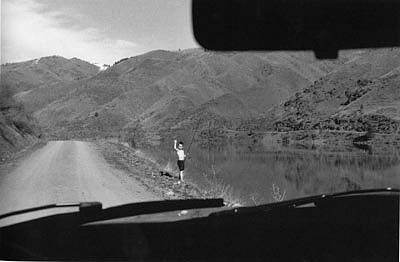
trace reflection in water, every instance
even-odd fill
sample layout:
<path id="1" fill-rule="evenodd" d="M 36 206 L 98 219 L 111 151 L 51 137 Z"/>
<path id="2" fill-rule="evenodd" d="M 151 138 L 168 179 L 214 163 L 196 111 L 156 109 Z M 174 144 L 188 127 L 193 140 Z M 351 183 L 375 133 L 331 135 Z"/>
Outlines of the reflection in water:
<path id="1" fill-rule="evenodd" d="M 249 205 L 265 203 L 318 194 L 339 192 L 352 190 L 372 188 L 400 187 L 399 175 L 400 171 L 400 152 L 396 151 L 384 154 L 373 154 L 372 149 L 367 147 L 361 149 L 367 152 L 342 152 L 338 153 L 313 150 L 286 150 L 267 151 L 263 147 L 240 148 L 229 145 L 222 148 L 202 148 L 193 144 L 186 166 L 186 179 L 204 188 L 209 187 L 209 181 L 218 181 L 233 188 L 233 194 L 244 203 Z M 170 166 L 171 170 L 175 169 L 175 152 L 170 148 L 166 149 L 158 148 L 145 151 L 153 156 L 161 165 Z"/>

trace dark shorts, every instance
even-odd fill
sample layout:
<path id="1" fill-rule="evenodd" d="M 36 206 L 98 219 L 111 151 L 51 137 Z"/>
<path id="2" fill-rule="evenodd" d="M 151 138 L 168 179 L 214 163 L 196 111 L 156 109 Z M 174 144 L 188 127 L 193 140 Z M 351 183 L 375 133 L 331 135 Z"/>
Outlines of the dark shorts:
<path id="1" fill-rule="evenodd" d="M 183 171 L 184 169 L 184 160 L 178 160 L 177 163 L 178 166 L 180 171 Z"/>

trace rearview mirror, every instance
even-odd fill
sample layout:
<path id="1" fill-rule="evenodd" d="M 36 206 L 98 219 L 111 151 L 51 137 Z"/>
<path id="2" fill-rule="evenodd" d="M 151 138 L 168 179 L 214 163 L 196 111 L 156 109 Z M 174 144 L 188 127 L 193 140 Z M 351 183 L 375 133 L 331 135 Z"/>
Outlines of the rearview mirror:
<path id="1" fill-rule="evenodd" d="M 338 50 L 345 49 L 372 48 L 400 46 L 400 0 L 395 0 L 192 0 L 192 14 L 194 35 L 199 44 L 207 49 L 219 51 L 248 50 L 313 50 L 318 58 L 337 58 Z"/>

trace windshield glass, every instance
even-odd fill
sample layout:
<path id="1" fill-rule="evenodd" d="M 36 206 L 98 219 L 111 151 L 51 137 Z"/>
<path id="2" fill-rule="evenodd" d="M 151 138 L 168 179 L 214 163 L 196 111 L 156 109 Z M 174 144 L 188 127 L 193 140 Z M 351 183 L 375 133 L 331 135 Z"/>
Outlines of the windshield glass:
<path id="1" fill-rule="evenodd" d="M 190 1 L 172 0 L 111 1 L 3 0 L 2 5 L 2 45 L 0 111 L 0 214 L 43 205 L 92 201 L 101 202 L 104 207 L 156 200 L 202 198 L 223 198 L 227 206 L 248 206 L 275 202 L 307 196 L 376 188 L 400 188 L 400 48 L 349 50 L 340 52 L 335 60 L 317 60 L 312 52 L 217 52 L 206 50 L 195 41 L 192 30 Z"/>

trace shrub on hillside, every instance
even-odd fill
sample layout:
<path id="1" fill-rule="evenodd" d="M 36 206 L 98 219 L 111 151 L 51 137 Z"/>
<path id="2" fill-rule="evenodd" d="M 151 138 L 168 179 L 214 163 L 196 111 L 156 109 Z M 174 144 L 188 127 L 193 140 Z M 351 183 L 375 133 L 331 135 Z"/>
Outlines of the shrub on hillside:
<path id="1" fill-rule="evenodd" d="M 120 59 L 120 60 L 115 62 L 114 65 L 116 65 L 120 63 L 129 59 L 130 58 L 122 58 L 124 59 Z"/>
<path id="2" fill-rule="evenodd" d="M 358 86 L 362 86 L 362 87 L 367 85 L 371 83 L 372 83 L 372 81 L 367 79 L 359 79 L 357 80 L 357 84 Z"/>
<path id="3" fill-rule="evenodd" d="M 129 145 L 131 148 L 135 148 L 136 146 L 135 138 L 134 135 L 128 135 L 128 136 L 126 140 L 128 141 L 126 141 Z"/>
<path id="4" fill-rule="evenodd" d="M 369 92 L 371 90 L 368 88 L 364 89 L 358 88 L 359 89 L 351 90 L 346 90 L 344 94 L 347 99 L 347 100 L 342 103 L 341 105 L 347 105 L 361 97 L 365 94 Z M 359 84 L 362 86 L 363 86 L 363 84 Z M 363 81 L 362 83 L 364 83 Z"/>

